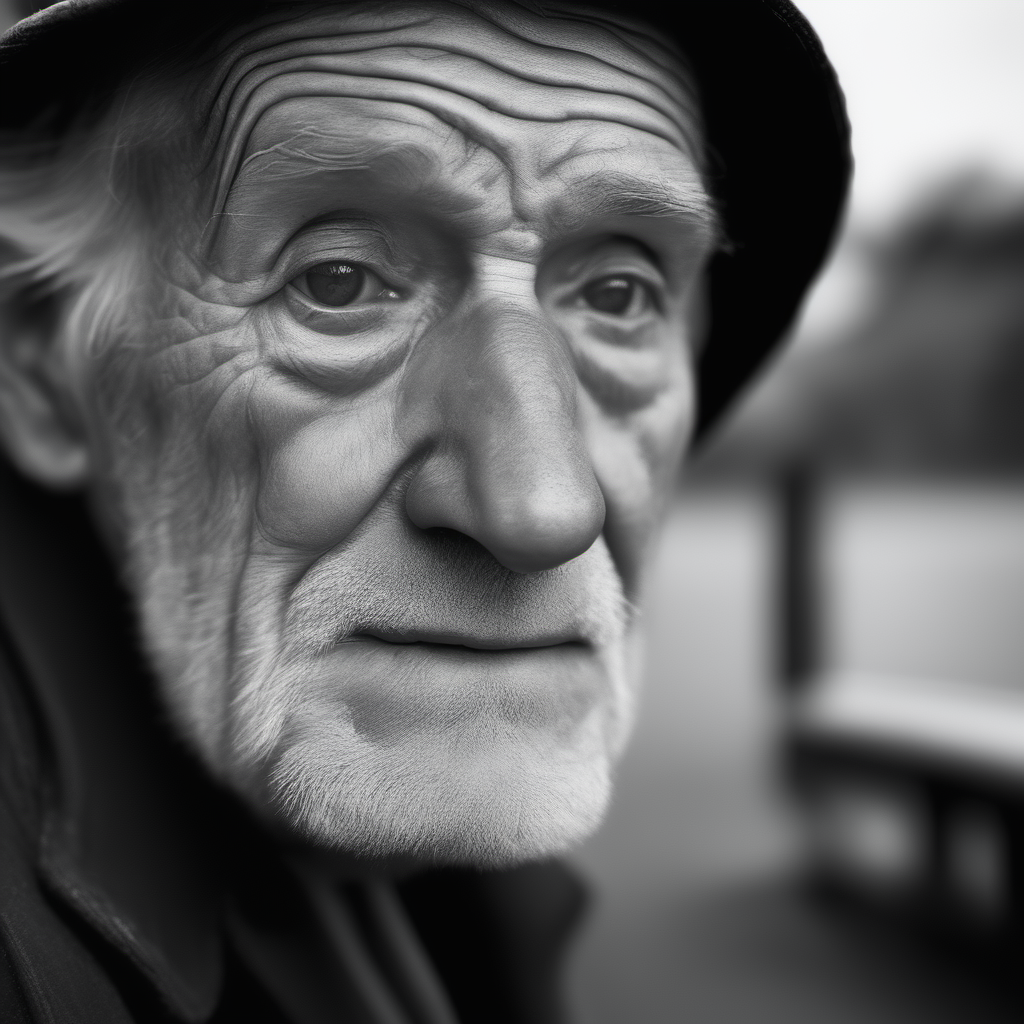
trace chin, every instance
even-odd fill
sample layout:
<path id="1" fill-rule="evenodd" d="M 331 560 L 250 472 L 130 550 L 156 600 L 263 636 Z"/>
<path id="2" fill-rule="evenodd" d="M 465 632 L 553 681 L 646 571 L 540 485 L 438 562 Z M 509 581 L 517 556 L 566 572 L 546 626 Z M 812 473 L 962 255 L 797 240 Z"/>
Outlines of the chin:
<path id="1" fill-rule="evenodd" d="M 358 741 L 343 729 L 333 733 L 320 728 L 296 737 L 280 752 L 264 790 L 265 806 L 277 823 L 315 846 L 370 861 L 489 867 L 504 867 L 565 852 L 593 833 L 603 818 L 611 791 L 611 766 L 599 735 L 583 736 L 563 750 L 521 735 L 503 723 L 481 722 L 447 739 L 430 737 L 384 749 Z"/>
<path id="2" fill-rule="evenodd" d="M 254 758 L 256 746 L 239 746 L 233 783 L 274 825 L 317 847 L 371 861 L 440 865 L 508 866 L 565 852 L 589 836 L 601 822 L 609 801 L 613 768 L 631 725 L 633 692 L 620 642 L 599 651 L 551 649 L 494 656 L 477 652 L 397 649 L 382 652 L 381 645 L 354 645 L 320 661 L 319 670 L 279 679 L 272 691 L 291 696 L 272 750 Z M 393 669 L 396 662 L 407 671 L 381 673 L 381 659 Z M 253 732 L 252 723 L 235 734 L 236 739 Z"/>

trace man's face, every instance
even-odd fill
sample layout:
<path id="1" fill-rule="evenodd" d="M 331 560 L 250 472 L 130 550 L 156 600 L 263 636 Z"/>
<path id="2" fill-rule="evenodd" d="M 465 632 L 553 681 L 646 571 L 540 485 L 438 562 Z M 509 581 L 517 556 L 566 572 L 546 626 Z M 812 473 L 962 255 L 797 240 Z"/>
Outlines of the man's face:
<path id="1" fill-rule="evenodd" d="M 107 431 L 114 503 L 147 644 L 171 712 L 210 768 L 270 820 L 331 847 L 367 854 L 496 864 L 558 851 L 596 826 L 607 800 L 611 769 L 628 733 L 637 678 L 635 606 L 643 561 L 691 426 L 690 304 L 710 242 L 708 205 L 696 167 L 694 102 L 668 53 L 634 32 L 505 6 L 483 12 L 433 2 L 348 7 L 264 26 L 239 37 L 211 80 L 204 171 L 178 198 L 180 244 L 147 286 L 133 352 L 121 354 L 126 410 Z"/>

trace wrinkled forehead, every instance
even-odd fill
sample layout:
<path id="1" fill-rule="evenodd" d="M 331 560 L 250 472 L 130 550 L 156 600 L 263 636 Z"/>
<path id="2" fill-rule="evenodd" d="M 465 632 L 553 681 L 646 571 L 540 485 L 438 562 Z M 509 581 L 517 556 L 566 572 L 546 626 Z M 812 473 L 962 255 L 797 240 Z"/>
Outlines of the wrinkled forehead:
<path id="1" fill-rule="evenodd" d="M 531 10 L 509 0 L 424 0 L 406 3 L 370 3 L 297 7 L 237 32 L 225 45 L 202 90 L 203 104 L 208 113 L 204 143 L 208 168 L 215 174 L 214 205 L 218 213 L 247 161 L 266 156 L 268 146 L 288 148 L 288 136 L 315 135 L 324 129 L 314 116 L 304 124 L 302 111 L 331 104 L 338 112 L 361 110 L 372 102 L 384 122 L 429 118 L 506 157 L 517 123 L 561 123 L 590 120 L 631 129 L 685 154 L 698 167 L 701 162 L 700 121 L 695 92 L 682 57 L 650 29 L 571 5 Z"/>

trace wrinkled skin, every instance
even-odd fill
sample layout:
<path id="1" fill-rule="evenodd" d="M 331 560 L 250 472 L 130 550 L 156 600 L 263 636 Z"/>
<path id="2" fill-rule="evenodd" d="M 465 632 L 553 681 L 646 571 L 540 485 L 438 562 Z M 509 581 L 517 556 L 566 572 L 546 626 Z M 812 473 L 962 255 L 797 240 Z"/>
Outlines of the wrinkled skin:
<path id="1" fill-rule="evenodd" d="M 125 550 L 149 648 L 174 718 L 207 765 L 270 821 L 327 846 L 371 857 L 502 864 L 563 849 L 597 825 L 608 798 L 610 773 L 628 732 L 637 680 L 635 610 L 646 556 L 694 416 L 691 356 L 694 296 L 713 232 L 698 169 L 696 106 L 668 52 L 638 34 L 585 20 L 430 3 L 321 12 L 248 30 L 228 50 L 202 95 L 209 104 L 201 174 L 183 189 L 177 247 L 150 275 L 138 316 L 140 344 L 122 359 L 133 383 L 126 413 L 105 429 L 112 482 L 104 513 Z"/>

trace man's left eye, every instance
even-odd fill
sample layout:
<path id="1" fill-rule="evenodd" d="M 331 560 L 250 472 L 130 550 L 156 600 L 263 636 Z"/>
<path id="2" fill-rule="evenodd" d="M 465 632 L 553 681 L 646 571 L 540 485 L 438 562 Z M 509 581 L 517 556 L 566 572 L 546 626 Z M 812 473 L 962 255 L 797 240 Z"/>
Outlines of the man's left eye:
<path id="1" fill-rule="evenodd" d="M 340 261 L 331 261 L 318 264 L 298 275 L 291 283 L 301 292 L 321 305 L 332 308 L 342 308 L 360 301 L 397 297 L 397 293 L 387 287 L 376 274 L 362 265 Z"/>
<path id="2" fill-rule="evenodd" d="M 653 298 L 649 287 L 641 281 L 627 275 L 612 275 L 594 281 L 585 286 L 582 292 L 582 296 L 586 304 L 595 311 L 620 316 L 637 315 L 648 310 L 653 304 Z"/>

